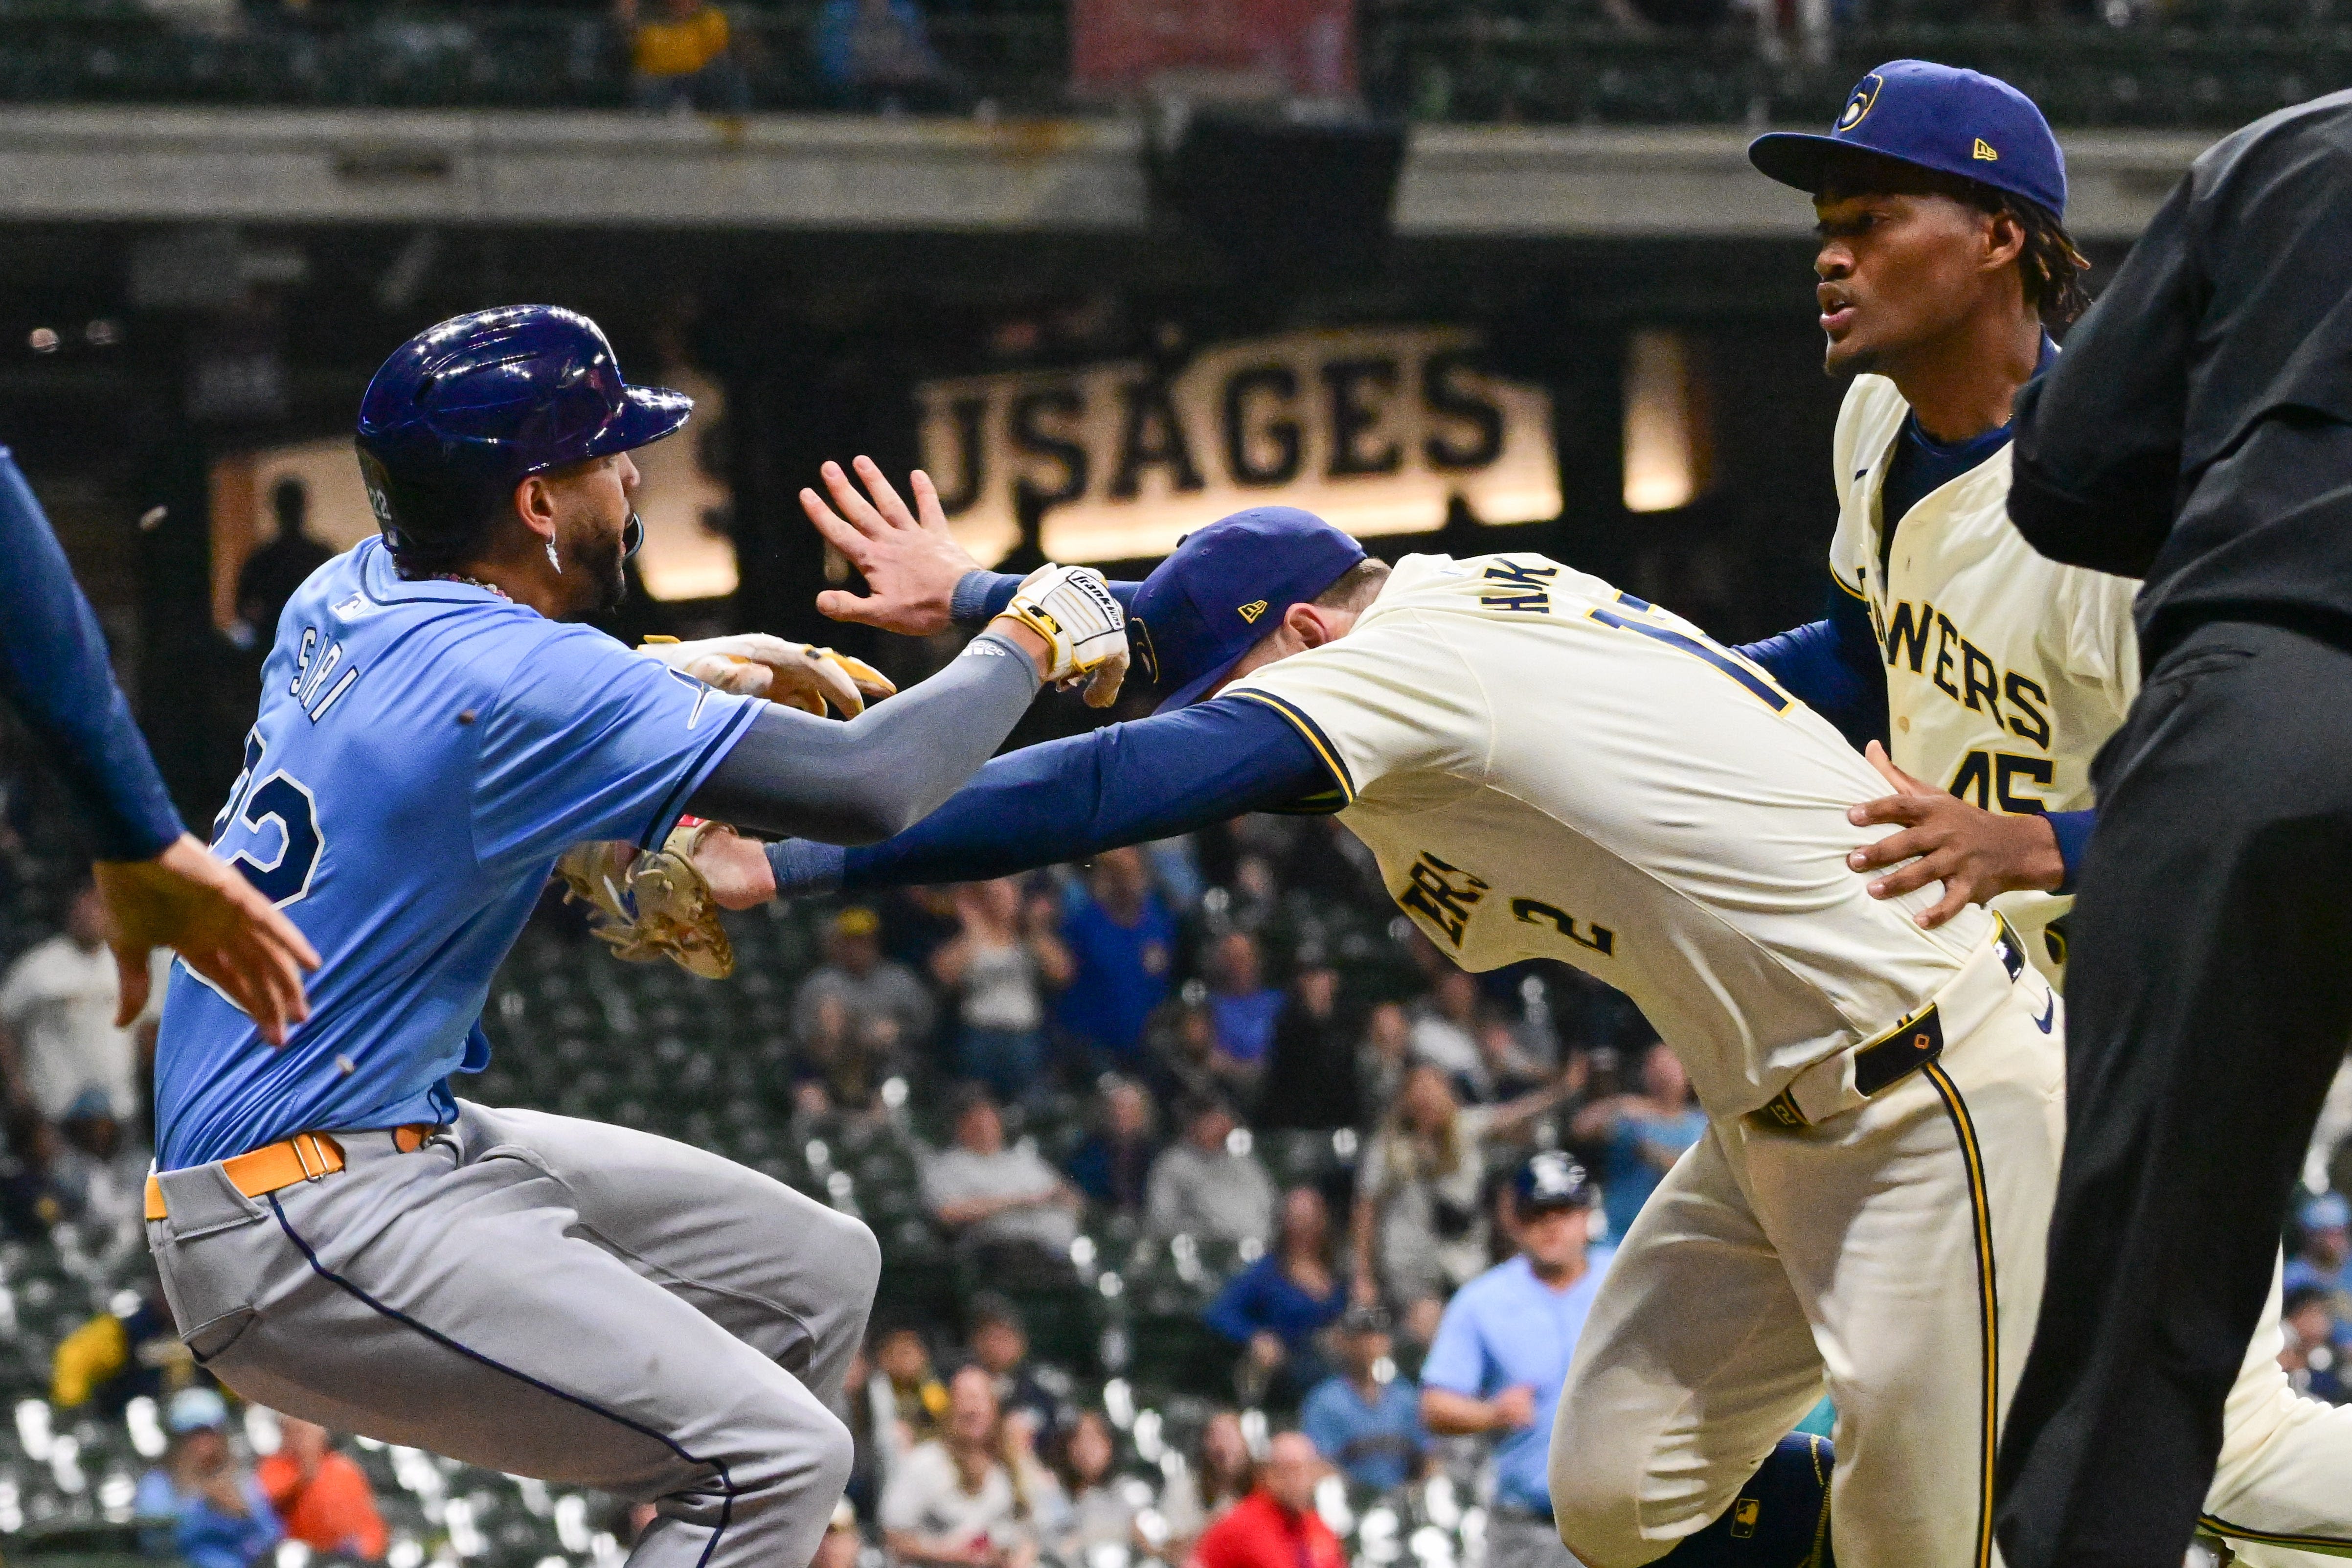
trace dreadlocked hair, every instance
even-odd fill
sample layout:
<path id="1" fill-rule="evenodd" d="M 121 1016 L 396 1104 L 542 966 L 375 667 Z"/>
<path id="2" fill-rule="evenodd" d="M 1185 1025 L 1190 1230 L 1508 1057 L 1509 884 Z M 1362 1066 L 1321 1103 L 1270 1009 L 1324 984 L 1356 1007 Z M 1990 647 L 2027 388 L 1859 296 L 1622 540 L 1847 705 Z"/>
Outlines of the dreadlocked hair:
<path id="1" fill-rule="evenodd" d="M 2046 325 L 2065 327 L 2080 317 L 2091 302 L 2081 282 L 2092 264 L 2079 250 L 2060 218 L 2037 204 L 1982 185 L 1976 203 L 1986 211 L 2007 215 L 2021 226 L 2025 240 L 2017 261 L 2027 296 Z"/>

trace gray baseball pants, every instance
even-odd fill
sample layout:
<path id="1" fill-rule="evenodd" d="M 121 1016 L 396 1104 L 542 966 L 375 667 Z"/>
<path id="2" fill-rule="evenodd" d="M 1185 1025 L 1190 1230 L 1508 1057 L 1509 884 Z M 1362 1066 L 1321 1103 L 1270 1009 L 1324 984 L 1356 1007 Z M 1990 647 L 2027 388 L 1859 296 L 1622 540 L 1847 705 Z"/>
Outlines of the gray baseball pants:
<path id="1" fill-rule="evenodd" d="M 492 1468 L 656 1502 L 659 1512 L 631 1554 L 632 1568 L 804 1568 L 852 1468 L 851 1436 L 833 1411 L 874 1296 L 880 1258 L 869 1230 L 759 1173 L 686 1145 L 615 1126 L 462 1103 L 457 1121 L 412 1153 L 398 1152 L 390 1132 L 338 1133 L 348 1168 L 256 1199 L 238 1194 L 216 1163 L 161 1175 L 169 1216 L 147 1226 L 171 1308 L 195 1357 L 243 1396 L 307 1420 Z"/>

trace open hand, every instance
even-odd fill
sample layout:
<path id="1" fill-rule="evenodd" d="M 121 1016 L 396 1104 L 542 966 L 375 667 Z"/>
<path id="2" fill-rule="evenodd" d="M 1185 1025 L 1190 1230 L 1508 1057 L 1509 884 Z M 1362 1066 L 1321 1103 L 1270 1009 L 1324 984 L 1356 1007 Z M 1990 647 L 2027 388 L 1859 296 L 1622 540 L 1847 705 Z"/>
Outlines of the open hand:
<path id="1" fill-rule="evenodd" d="M 929 636 L 948 628 L 952 593 L 963 575 L 980 565 L 951 536 L 934 487 L 923 470 L 914 470 L 909 482 L 917 504 L 912 511 L 871 458 L 860 456 L 853 465 L 871 500 L 835 462 L 824 464 L 821 473 L 834 503 L 829 507 L 813 488 L 800 491 L 803 507 L 818 531 L 864 576 L 871 592 L 863 597 L 842 590 L 825 590 L 816 599 L 818 610 L 830 618 L 863 624 L 906 635 Z"/>
<path id="2" fill-rule="evenodd" d="M 150 861 L 99 861 L 93 870 L 109 924 L 108 938 L 121 977 L 117 1026 L 128 1026 L 146 1004 L 150 984 L 149 953 L 156 946 L 173 947 L 194 973 L 216 985 L 273 1046 L 284 1046 L 289 1026 L 310 1016 L 300 972 L 319 967 L 320 957 L 307 938 L 239 873 L 217 858 L 191 835 L 184 834 Z"/>
<path id="3" fill-rule="evenodd" d="M 1866 747 L 1865 756 L 1899 793 L 1852 807 L 1848 818 L 1858 826 L 1894 823 L 1905 829 L 1850 853 L 1847 864 L 1857 872 L 1900 867 L 1867 886 L 1873 899 L 1892 899 L 1940 880 L 1943 897 L 1916 920 L 1926 930 L 1942 925 L 1968 906 L 2014 889 L 2055 890 L 2063 881 L 2064 868 L 2054 830 L 2042 815 L 2003 816 L 1975 806 L 1908 774 L 1894 765 L 1875 740 Z"/>

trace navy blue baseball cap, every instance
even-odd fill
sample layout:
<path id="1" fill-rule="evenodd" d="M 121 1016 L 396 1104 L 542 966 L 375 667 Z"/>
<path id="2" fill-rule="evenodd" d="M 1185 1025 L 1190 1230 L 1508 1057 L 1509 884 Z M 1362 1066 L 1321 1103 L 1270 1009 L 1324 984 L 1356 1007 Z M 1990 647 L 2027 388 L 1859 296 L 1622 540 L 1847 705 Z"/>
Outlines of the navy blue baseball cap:
<path id="1" fill-rule="evenodd" d="M 2046 120 L 2027 95 L 2002 80 L 1971 70 L 1910 58 L 1883 64 L 1859 81 L 1828 134 L 1771 132 L 1748 145 L 1749 160 L 1763 174 L 1818 195 L 1846 152 L 1865 152 L 1997 188 L 2039 205 L 2055 217 L 2063 217 L 2067 194 L 2063 155 Z"/>
<path id="2" fill-rule="evenodd" d="M 1591 1207 L 1595 1194 L 1586 1169 L 1571 1156 L 1559 1151 L 1536 1153 L 1522 1163 L 1514 1177 L 1513 1187 L 1518 1211 L 1526 1213 L 1565 1207 Z"/>
<path id="3" fill-rule="evenodd" d="M 1187 706 L 1225 676 L 1248 650 L 1280 624 L 1288 608 L 1320 595 L 1366 556 L 1358 542 L 1310 512 L 1286 507 L 1262 507 L 1234 513 L 1188 535 L 1140 586 L 1129 610 L 1131 640 L 1145 674 L 1164 692 L 1158 711 Z"/>

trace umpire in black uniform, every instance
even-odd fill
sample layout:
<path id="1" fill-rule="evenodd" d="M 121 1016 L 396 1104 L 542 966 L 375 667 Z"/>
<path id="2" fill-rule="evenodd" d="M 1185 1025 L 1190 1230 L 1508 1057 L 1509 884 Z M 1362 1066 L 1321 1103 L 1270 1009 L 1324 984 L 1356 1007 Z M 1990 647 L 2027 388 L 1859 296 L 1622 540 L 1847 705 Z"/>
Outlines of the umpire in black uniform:
<path id="1" fill-rule="evenodd" d="M 2011 1568 L 2179 1568 L 2217 1459 L 2222 1406 L 2266 1297 L 2282 1218 L 2325 1092 L 2352 1031 L 2352 93 L 2339 93 L 2262 120 L 2200 157 L 2046 376 L 2019 397 L 2011 513 L 2028 541 L 2055 560 L 2147 580 L 2136 605 L 2146 686 L 2095 769 L 2100 812 L 2071 923 L 2067 1141 L 2038 1332 L 2009 1417 L 2000 1464 L 2000 1542 Z"/>

